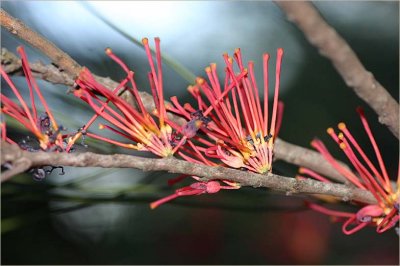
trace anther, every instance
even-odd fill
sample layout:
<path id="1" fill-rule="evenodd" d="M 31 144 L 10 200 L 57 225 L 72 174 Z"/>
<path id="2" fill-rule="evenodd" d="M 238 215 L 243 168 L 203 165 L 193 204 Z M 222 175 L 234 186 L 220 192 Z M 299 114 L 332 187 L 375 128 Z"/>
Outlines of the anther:
<path id="1" fill-rule="evenodd" d="M 338 124 L 338 128 L 341 130 L 344 130 L 346 127 L 345 123 L 342 122 Z"/>

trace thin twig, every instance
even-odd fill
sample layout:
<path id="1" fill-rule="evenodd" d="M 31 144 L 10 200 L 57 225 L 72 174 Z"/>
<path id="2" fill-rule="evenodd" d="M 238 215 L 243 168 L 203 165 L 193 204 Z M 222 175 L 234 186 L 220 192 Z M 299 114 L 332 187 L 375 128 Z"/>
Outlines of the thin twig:
<path id="1" fill-rule="evenodd" d="M 39 50 L 44 54 L 51 59 L 54 64 L 57 65 L 60 71 L 64 71 L 74 80 L 80 74 L 82 67 L 73 59 L 54 44 L 42 36 L 25 25 L 24 23 L 10 15 L 2 9 L 0 11 L 0 20 L 1 26 L 16 36 L 25 41 L 33 47 Z M 111 90 L 118 86 L 118 83 L 108 78 L 96 76 L 95 77 L 98 81 Z M 129 92 L 124 92 L 121 96 L 123 98 L 130 104 L 135 104 L 132 96 Z M 144 100 L 149 100 L 151 96 L 144 98 Z"/>
<path id="2" fill-rule="evenodd" d="M 325 21 L 313 5 L 309 2 L 298 1 L 294 2 L 286 1 L 276 1 L 276 4 L 286 13 L 288 20 L 292 21 L 303 33 L 309 42 L 319 50 L 320 54 L 328 58 L 342 77 L 347 85 L 377 113 L 380 123 L 386 125 L 395 136 L 399 139 L 399 104 L 375 78 L 372 73 L 366 70 L 355 53 L 344 39 L 329 25 Z"/>
<path id="3" fill-rule="evenodd" d="M 0 15 L 1 26 L 7 29 L 11 33 L 15 35 L 24 40 L 32 46 L 39 50 L 44 54 L 45 54 L 58 66 L 70 74 L 74 77 L 78 76 L 81 70 L 81 66 L 76 62 L 67 54 L 65 53 L 52 43 L 46 39 L 42 36 L 32 30 L 19 20 L 14 18 L 2 9 L 1 8 Z"/>
<path id="4" fill-rule="evenodd" d="M 74 81 L 71 75 L 65 72 L 61 71 L 55 66 L 50 64 L 46 65 L 41 62 L 37 62 L 33 63 L 29 62 L 30 69 L 31 69 L 34 76 L 43 80 L 50 82 L 54 84 L 63 84 L 67 86 L 73 86 Z M 5 48 L 1 48 L 1 64 L 5 72 L 9 74 L 18 75 L 23 75 L 23 72 L 21 60 L 14 54 L 10 52 Z"/>
<path id="5" fill-rule="evenodd" d="M 30 167 L 49 165 L 56 165 L 80 167 L 126 168 L 133 168 L 140 169 L 144 171 L 166 171 L 173 173 L 185 174 L 202 177 L 208 180 L 215 179 L 227 179 L 239 183 L 243 186 L 263 187 L 292 194 L 302 193 L 307 194 L 321 194 L 334 196 L 346 201 L 353 200 L 375 205 L 376 201 L 371 193 L 365 190 L 354 188 L 339 184 L 329 183 L 325 183 L 309 179 L 301 180 L 272 174 L 264 175 L 253 173 L 222 167 L 216 167 L 197 164 L 173 158 L 157 159 L 146 158 L 128 155 L 117 154 L 111 155 L 104 155 L 87 152 L 83 153 L 60 153 L 30 152 L 21 150 L 18 146 L 3 142 L 1 146 L 1 160 L 2 164 L 6 162 L 12 165 L 16 162 L 22 161 L 27 161 Z M 11 174 L 7 171 L 2 174 L 2 179 L 9 179 Z M 15 170 L 12 175 L 16 175 Z"/>

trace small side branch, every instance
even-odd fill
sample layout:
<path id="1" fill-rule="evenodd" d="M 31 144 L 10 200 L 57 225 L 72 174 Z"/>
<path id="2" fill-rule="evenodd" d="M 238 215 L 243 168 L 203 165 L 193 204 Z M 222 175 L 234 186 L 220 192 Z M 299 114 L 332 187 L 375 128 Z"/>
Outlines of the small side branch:
<path id="1" fill-rule="evenodd" d="M 73 86 L 74 82 L 71 75 L 65 72 L 61 71 L 53 65 L 46 65 L 41 62 L 30 63 L 30 61 L 29 65 L 34 76 L 43 80 L 50 82 L 54 84 L 62 84 L 68 86 Z M 10 52 L 5 48 L 1 48 L 1 64 L 5 72 L 9 74 L 18 75 L 23 75 L 23 72 L 21 60 L 14 54 Z"/>
<path id="2" fill-rule="evenodd" d="M 31 152 L 23 151 L 16 146 L 3 142 L 1 149 L 1 160 L 2 164 L 6 162 L 14 166 L 15 162 L 26 161 L 29 167 L 48 165 L 56 165 L 80 167 L 128 168 L 133 168 L 140 169 L 144 171 L 167 171 L 171 173 L 184 174 L 192 175 L 202 177 L 207 180 L 216 179 L 227 179 L 239 183 L 243 186 L 262 187 L 291 194 L 303 193 L 306 194 L 323 194 L 337 197 L 343 200 L 354 200 L 370 204 L 375 204 L 376 200 L 371 193 L 365 190 L 354 188 L 339 184 L 325 183 L 309 179 L 301 180 L 272 174 L 264 175 L 247 172 L 223 167 L 215 167 L 196 164 L 173 158 L 157 159 L 152 159 L 128 155 L 117 154 L 111 155 L 104 155 L 87 152 L 83 153 L 59 153 Z M 17 172 L 15 171 L 10 174 L 10 170 L 2 173 L 2 181 L 8 179 Z M 23 169 L 19 169 L 21 173 Z"/>
<path id="3" fill-rule="evenodd" d="M 377 113 L 380 123 L 386 125 L 395 136 L 399 139 L 399 104 L 375 78 L 372 73 L 366 70 L 355 53 L 344 39 L 329 25 L 324 20 L 313 5 L 309 2 L 298 1 L 294 2 L 288 1 L 276 1 L 276 4 L 286 13 L 288 20 L 292 21 L 303 33 L 309 42 L 317 48 L 321 54 L 330 60 L 347 85 Z"/>

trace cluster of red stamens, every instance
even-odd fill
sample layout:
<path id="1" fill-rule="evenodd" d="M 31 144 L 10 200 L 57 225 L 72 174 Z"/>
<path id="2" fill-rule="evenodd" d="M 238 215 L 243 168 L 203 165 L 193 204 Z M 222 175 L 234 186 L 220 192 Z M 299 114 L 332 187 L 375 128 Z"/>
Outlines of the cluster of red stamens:
<path id="1" fill-rule="evenodd" d="M 338 127 L 341 132 L 337 134 L 333 128 L 328 128 L 327 132 L 339 146 L 349 160 L 356 171 L 357 172 L 353 172 L 336 161 L 321 141 L 316 139 L 311 142 L 312 146 L 319 151 L 330 164 L 349 182 L 358 188 L 368 190 L 373 195 L 378 204 L 365 205 L 360 203 L 362 207 L 359 211 L 355 213 L 336 211 L 331 210 L 313 203 L 307 203 L 311 208 L 317 211 L 346 220 L 343 225 L 342 229 L 345 234 L 351 234 L 356 232 L 368 225 L 373 225 L 377 227 L 377 232 L 382 233 L 395 226 L 399 220 L 400 216 L 399 212 L 400 194 L 400 166 L 396 184 L 390 180 L 379 149 L 362 109 L 358 108 L 357 110 L 359 114 L 364 128 L 368 136 L 376 156 L 378 167 L 375 167 L 348 129 L 344 123 L 339 123 Z M 330 180 L 309 169 L 304 168 L 300 168 L 300 173 L 305 174 L 323 182 L 331 182 Z M 352 229 L 349 225 L 353 225 Z"/>
<path id="2" fill-rule="evenodd" d="M 88 129 L 99 115 L 112 125 L 101 124 L 99 128 L 106 128 L 119 135 L 129 139 L 132 143 L 124 143 L 89 132 L 88 136 L 127 148 L 151 152 L 161 157 L 171 156 L 175 154 L 189 161 L 213 166 L 221 164 L 236 168 L 245 168 L 251 171 L 262 173 L 271 171 L 273 144 L 280 124 L 281 112 L 283 105 L 278 103 L 280 69 L 283 52 L 281 48 L 278 52 L 275 91 L 271 122 L 269 124 L 268 97 L 268 53 L 263 56 L 264 70 L 264 105 L 262 109 L 253 69 L 253 62 L 249 63 L 248 70 L 243 65 L 240 49 L 236 49 L 234 57 L 240 71 L 237 75 L 233 68 L 233 59 L 224 54 L 226 69 L 225 87 L 221 89 L 218 80 L 215 63 L 205 69 L 211 85 L 202 78 L 197 78 L 196 85 L 190 86 L 189 90 L 198 102 L 198 109 L 193 108 L 188 104 L 181 106 L 175 96 L 171 98 L 173 105 L 165 106 L 164 101 L 160 44 L 159 38 L 155 38 L 155 50 L 156 64 L 154 64 L 147 38 L 143 38 L 143 43 L 150 66 L 149 79 L 154 102 L 156 109 L 150 113 L 146 110 L 140 97 L 134 78 L 134 73 L 109 49 L 105 50 L 107 54 L 120 65 L 127 75 L 116 88 L 111 91 L 101 85 L 87 69 L 83 69 L 76 81 L 77 87 L 74 94 L 89 104 L 96 113 L 93 117 L 85 126 L 84 131 Z M 152 204 L 153 208 L 160 204 L 179 196 L 211 193 L 220 189 L 236 189 L 241 186 L 228 180 L 222 180 L 228 186 L 222 186 L 218 181 L 202 182 L 197 182 L 186 188 L 177 190 L 175 194 Z M 168 119 L 166 114 L 167 110 L 184 117 L 187 121 L 184 125 L 180 126 Z M 136 109 L 119 96 L 124 89 L 130 92 L 136 102 Z M 208 100 L 203 100 L 200 90 Z M 109 103 L 113 104 L 115 108 L 110 107 Z"/>
<path id="3" fill-rule="evenodd" d="M 69 136 L 61 134 L 62 126 L 58 125 L 41 91 L 36 82 L 30 69 L 26 54 L 23 47 L 21 46 L 17 48 L 17 50 L 21 57 L 21 61 L 23 70 L 29 90 L 30 102 L 30 106 L 24 99 L 17 87 L 2 67 L 0 67 L 0 73 L 9 86 L 19 102 L 19 105 L 1 92 L 1 113 L 9 116 L 17 121 L 32 133 L 33 133 L 39 143 L 40 149 L 47 151 L 65 151 L 67 143 L 71 147 L 73 143 L 72 140 L 65 140 Z M 1 121 L 1 139 L 10 143 L 16 143 L 8 137 L 7 138 L 5 121 Z M 39 116 L 35 100 L 35 93 L 44 109 L 44 113 Z M 29 148 L 27 147 L 21 146 L 21 148 Z"/>
<path id="4" fill-rule="evenodd" d="M 85 130 L 89 127 L 99 115 L 112 125 L 100 124 L 100 129 L 107 129 L 133 142 L 134 143 L 124 143 L 92 133 L 87 133 L 88 136 L 114 144 L 122 147 L 144 151 L 149 151 L 161 157 L 167 157 L 173 155 L 173 148 L 171 143 L 172 135 L 172 128 L 165 122 L 166 114 L 164 102 L 162 76 L 160 42 L 158 38 L 155 39 L 156 47 L 156 67 L 152 58 L 148 40 L 144 37 L 143 42 L 151 69 L 149 76 L 150 85 L 153 97 L 156 107 L 156 113 L 158 117 L 158 123 L 154 118 L 145 108 L 139 93 L 134 77 L 134 73 L 127 67 L 125 63 L 114 54 L 110 48 L 106 49 L 106 54 L 119 64 L 126 73 L 126 77 L 116 88 L 111 91 L 97 81 L 88 69 L 84 68 L 81 72 L 76 82 L 78 89 L 75 90 L 74 94 L 89 104 L 96 113 L 90 121 L 85 126 Z M 136 109 L 126 101 L 119 96 L 123 90 L 128 90 L 134 98 L 138 108 Z M 113 104 L 115 108 L 110 107 L 109 103 Z"/>
<path id="5" fill-rule="evenodd" d="M 216 68 L 216 64 L 212 64 L 205 69 L 209 82 L 200 77 L 196 79 L 196 84 L 187 88 L 197 102 L 198 106 L 197 112 L 201 112 L 201 117 L 208 117 L 207 126 L 204 126 L 204 119 L 194 119 L 192 128 L 196 130 L 201 129 L 203 135 L 189 134 L 184 134 L 184 138 L 193 138 L 202 144 L 194 148 L 209 158 L 216 158 L 229 167 L 247 169 L 251 171 L 261 173 L 270 172 L 272 168 L 273 145 L 280 126 L 283 104 L 278 102 L 281 63 L 283 55 L 283 49 L 278 49 L 277 56 L 275 89 L 271 121 L 269 117 L 268 96 L 268 54 L 264 54 L 263 58 L 264 74 L 264 102 L 262 107 L 260 100 L 257 83 L 254 74 L 254 62 L 248 62 L 248 68 L 244 67 L 240 49 L 235 49 L 234 58 L 238 68 L 238 74 L 234 71 L 233 60 L 227 54 L 223 55 L 226 64 L 225 73 L 225 82 L 222 89 L 220 85 Z M 171 100 L 174 106 L 167 106 L 169 110 L 191 120 L 191 115 L 196 109 L 189 104 L 181 105 L 175 96 Z M 206 159 L 199 157 L 202 161 Z"/>
<path id="6" fill-rule="evenodd" d="M 223 87 L 219 83 L 216 64 L 210 64 L 205 70 L 208 80 L 198 77 L 195 84 L 187 89 L 195 99 L 199 107 L 195 108 L 188 103 L 181 105 L 176 97 L 171 97 L 171 105 L 165 106 L 164 101 L 162 64 L 159 38 L 155 38 L 155 63 L 146 37 L 143 43 L 150 67 L 148 75 L 150 86 L 156 110 L 149 112 L 143 103 L 132 70 L 108 48 L 105 53 L 118 64 L 126 72 L 126 77 L 112 91 L 100 84 L 87 68 L 83 69 L 77 79 L 74 94 L 87 103 L 96 113 L 76 134 L 66 135 L 61 134 L 62 126 L 58 125 L 32 74 L 23 47 L 18 48 L 30 95 L 30 108 L 2 66 L 0 72 L 19 101 L 19 105 L 1 93 L 1 114 L 5 114 L 13 118 L 34 134 L 39 143 L 40 149 L 47 151 L 70 151 L 74 143 L 82 134 L 126 148 L 151 152 L 160 157 L 179 156 L 187 161 L 212 166 L 222 165 L 260 173 L 271 172 L 274 143 L 280 127 L 284 105 L 278 101 L 283 50 L 279 48 L 277 52 L 274 94 L 271 117 L 269 109 L 268 54 L 263 54 L 264 86 L 264 100 L 261 104 L 259 92 L 254 73 L 254 63 L 250 61 L 245 69 L 240 49 L 236 49 L 233 58 L 224 53 L 225 69 L 225 81 Z M 342 229 L 345 234 L 353 234 L 368 225 L 375 225 L 379 234 L 395 226 L 399 220 L 400 168 L 396 185 L 390 180 L 380 152 L 367 121 L 362 110 L 358 109 L 362 123 L 373 147 L 379 167 L 374 165 L 357 142 L 343 122 L 337 126 L 341 132 L 337 134 L 332 127 L 326 131 L 343 151 L 356 170 L 353 172 L 337 162 L 320 140 L 313 140 L 312 144 L 341 175 L 356 187 L 370 191 L 378 203 L 369 205 L 358 203 L 363 207 L 355 213 L 330 210 L 314 203 L 307 204 L 314 210 L 345 220 Z M 188 186 L 176 190 L 175 193 L 152 203 L 150 208 L 155 208 L 162 204 L 178 197 L 214 193 L 224 189 L 238 189 L 241 185 L 227 180 L 203 181 L 193 175 L 196 182 Z M 99 116 L 110 124 L 99 124 L 99 129 L 107 129 L 118 135 L 128 139 L 128 144 L 87 131 Z M 300 168 L 300 173 L 324 182 L 332 182 L 328 179 L 310 169 Z M 179 126 L 167 117 L 167 110 L 187 120 L 183 126 Z M 2 141 L 16 143 L 6 136 L 6 126 L 3 120 L 0 125 Z M 133 96 L 136 108 L 119 96 L 126 91 Z M 35 101 L 35 93 L 43 106 L 45 113 L 39 116 Z M 168 182 L 172 185 L 188 175 L 182 175 Z"/>

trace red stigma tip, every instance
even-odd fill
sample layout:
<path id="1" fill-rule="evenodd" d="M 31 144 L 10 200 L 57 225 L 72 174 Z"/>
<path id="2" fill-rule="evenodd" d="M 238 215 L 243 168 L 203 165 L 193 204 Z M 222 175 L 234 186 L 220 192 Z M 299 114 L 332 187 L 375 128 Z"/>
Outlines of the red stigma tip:
<path id="1" fill-rule="evenodd" d="M 284 52 L 283 48 L 278 48 L 277 51 L 278 56 L 283 56 Z"/>
<path id="2" fill-rule="evenodd" d="M 112 49 L 108 47 L 105 49 L 106 54 L 112 54 Z"/>
<path id="3" fill-rule="evenodd" d="M 148 43 L 148 37 L 147 39 L 146 37 L 142 39 L 142 43 L 143 45 L 147 45 Z"/>

